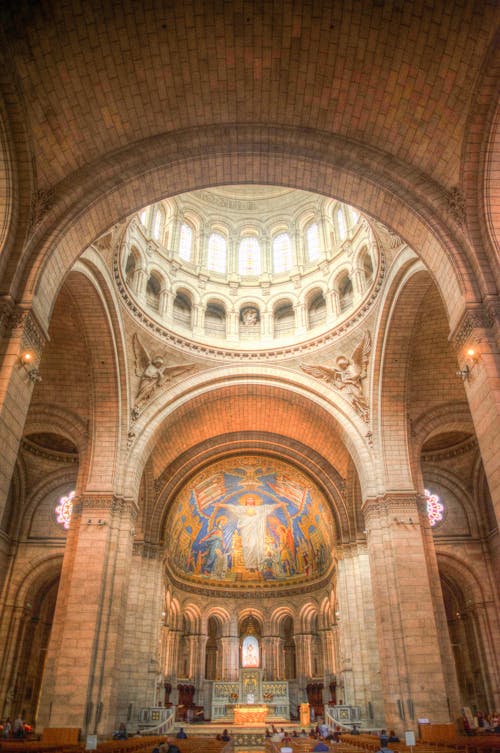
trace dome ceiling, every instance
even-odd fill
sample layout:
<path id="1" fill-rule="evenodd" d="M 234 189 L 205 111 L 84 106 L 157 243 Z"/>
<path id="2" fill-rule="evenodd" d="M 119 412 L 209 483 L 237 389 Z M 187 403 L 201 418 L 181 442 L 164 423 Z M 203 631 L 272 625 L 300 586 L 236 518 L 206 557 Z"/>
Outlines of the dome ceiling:
<path id="1" fill-rule="evenodd" d="M 177 495 L 165 527 L 169 534 L 169 544 L 166 565 L 177 585 L 223 588 L 225 593 L 271 589 L 275 595 L 277 585 L 290 586 L 318 582 L 330 571 L 332 564 L 332 548 L 335 535 L 332 516 L 324 495 L 311 480 L 291 464 L 265 456 L 241 456 L 221 460 L 207 467 L 192 478 Z"/>

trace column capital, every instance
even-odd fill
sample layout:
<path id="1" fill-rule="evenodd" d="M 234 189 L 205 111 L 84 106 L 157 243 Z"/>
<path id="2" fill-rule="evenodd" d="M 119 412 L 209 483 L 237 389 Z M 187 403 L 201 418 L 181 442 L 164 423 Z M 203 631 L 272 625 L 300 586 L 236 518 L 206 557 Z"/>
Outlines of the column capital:
<path id="1" fill-rule="evenodd" d="M 0 337 L 9 337 L 13 336 L 21 339 L 21 349 L 28 349 L 33 350 L 36 360 L 39 360 L 44 347 L 48 341 L 49 337 L 45 330 L 30 307 L 22 304 L 16 304 L 10 296 L 0 297 Z"/>
<path id="2" fill-rule="evenodd" d="M 92 511 L 110 512 L 112 514 L 129 514 L 132 519 L 136 519 L 138 510 L 137 504 L 133 499 L 129 499 L 110 493 L 96 493 L 94 494 L 84 493 L 77 496 L 73 504 L 73 515 L 80 516 Z"/>
<path id="3" fill-rule="evenodd" d="M 452 343 L 455 350 L 459 351 L 467 345 L 477 341 L 477 335 L 474 330 L 485 330 L 492 329 L 496 322 L 500 321 L 500 312 L 497 301 L 490 301 L 484 304 L 477 304 L 471 305 L 466 308 L 454 330 L 450 334 L 449 339 Z"/>
<path id="4" fill-rule="evenodd" d="M 396 522 L 405 522 L 410 525 L 422 522 L 419 518 L 424 515 L 425 509 L 425 495 L 415 492 L 407 491 L 409 492 L 388 492 L 377 497 L 367 498 L 362 505 L 362 509 L 367 525 L 370 521 L 384 517 L 394 516 Z"/>

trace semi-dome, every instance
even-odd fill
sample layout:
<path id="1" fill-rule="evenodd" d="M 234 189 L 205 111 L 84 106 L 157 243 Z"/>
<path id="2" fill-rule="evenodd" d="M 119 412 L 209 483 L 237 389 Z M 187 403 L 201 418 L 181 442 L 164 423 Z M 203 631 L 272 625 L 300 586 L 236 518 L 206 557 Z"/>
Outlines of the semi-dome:
<path id="1" fill-rule="evenodd" d="M 255 589 L 271 589 L 275 597 L 279 586 L 290 587 L 306 582 L 319 584 L 326 575 L 330 575 L 334 560 L 332 549 L 335 529 L 330 508 L 322 492 L 312 480 L 294 466 L 272 457 L 251 455 L 224 459 L 210 465 L 199 472 L 185 484 L 176 497 L 166 524 L 168 539 L 166 566 L 171 577 L 177 584 L 205 589 L 222 589 L 227 594 Z"/>

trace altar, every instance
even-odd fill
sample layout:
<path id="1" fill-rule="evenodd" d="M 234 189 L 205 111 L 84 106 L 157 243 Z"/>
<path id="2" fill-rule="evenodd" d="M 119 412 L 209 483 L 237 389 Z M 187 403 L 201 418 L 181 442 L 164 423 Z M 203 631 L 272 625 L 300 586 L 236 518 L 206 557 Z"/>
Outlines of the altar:
<path id="1" fill-rule="evenodd" d="M 261 725 L 265 724 L 268 712 L 267 704 L 249 703 L 247 704 L 237 704 L 234 708 L 234 724 L 249 726 L 254 725 Z"/>

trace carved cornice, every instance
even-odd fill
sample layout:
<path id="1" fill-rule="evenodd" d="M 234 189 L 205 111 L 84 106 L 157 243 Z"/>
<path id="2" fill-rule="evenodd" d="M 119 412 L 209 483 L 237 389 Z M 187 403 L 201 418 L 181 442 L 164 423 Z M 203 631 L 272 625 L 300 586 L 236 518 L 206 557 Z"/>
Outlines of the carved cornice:
<path id="1" fill-rule="evenodd" d="M 245 363 L 282 360 L 312 352 L 334 342 L 358 325 L 368 312 L 377 298 L 385 276 L 386 268 L 384 256 L 380 253 L 380 262 L 376 280 L 368 296 L 350 317 L 323 334 L 300 343 L 287 346 L 252 350 L 248 350 L 248 342 L 240 342 L 239 349 L 226 347 L 218 344 L 213 346 L 200 343 L 171 331 L 148 315 L 132 297 L 122 277 L 119 260 L 119 250 L 118 246 L 113 261 L 113 271 L 117 290 L 132 316 L 153 334 L 178 349 L 183 350 L 195 356 L 221 361 L 243 362 Z"/>
<path id="2" fill-rule="evenodd" d="M 146 542 L 134 542 L 133 547 L 133 556 L 138 556 L 144 559 L 155 560 L 160 560 L 162 555 L 162 549 L 159 545 Z"/>
<path id="3" fill-rule="evenodd" d="M 456 445 L 441 450 L 437 450 L 428 452 L 422 451 L 421 458 L 422 462 L 437 462 L 449 459 L 463 455 L 477 448 L 477 440 L 475 437 L 471 437 Z"/>
<path id="4" fill-rule="evenodd" d="M 32 442 L 28 438 L 23 438 L 21 443 L 22 449 L 36 456 L 55 462 L 71 464 L 78 463 L 78 454 L 76 453 L 63 452 L 40 447 L 40 446 Z"/>
<path id="5" fill-rule="evenodd" d="M 416 519 L 422 510 L 425 497 L 417 493 L 389 493 L 379 497 L 366 499 L 361 509 L 367 523 L 373 520 L 377 520 L 384 517 L 405 516 L 417 523 Z"/>
<path id="6" fill-rule="evenodd" d="M 480 329 L 483 330 L 493 327 L 495 320 L 495 309 L 491 305 L 487 306 L 479 306 L 467 309 L 464 313 L 459 323 L 455 329 L 450 335 L 450 339 L 456 351 L 458 351 L 471 341 L 474 336 L 474 330 Z"/>
<path id="7" fill-rule="evenodd" d="M 0 305 L 0 335 L 8 337 L 17 337 L 21 339 L 21 347 L 24 349 L 29 349 L 33 351 L 37 359 L 39 359 L 44 347 L 48 340 L 48 336 L 36 318 L 32 310 L 15 304 L 11 299 L 5 299 Z"/>

